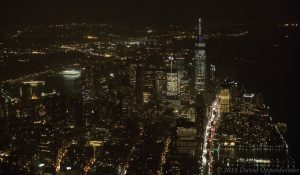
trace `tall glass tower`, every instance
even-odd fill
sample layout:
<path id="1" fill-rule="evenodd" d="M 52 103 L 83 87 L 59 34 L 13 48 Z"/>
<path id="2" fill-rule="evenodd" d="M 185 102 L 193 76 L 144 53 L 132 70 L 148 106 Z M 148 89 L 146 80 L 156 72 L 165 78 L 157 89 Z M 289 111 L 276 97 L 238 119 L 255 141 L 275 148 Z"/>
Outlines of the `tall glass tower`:
<path id="1" fill-rule="evenodd" d="M 205 48 L 205 44 L 202 36 L 201 29 L 201 18 L 199 18 L 197 41 L 195 44 L 195 93 L 198 94 L 205 91 L 206 72 L 206 59 Z"/>

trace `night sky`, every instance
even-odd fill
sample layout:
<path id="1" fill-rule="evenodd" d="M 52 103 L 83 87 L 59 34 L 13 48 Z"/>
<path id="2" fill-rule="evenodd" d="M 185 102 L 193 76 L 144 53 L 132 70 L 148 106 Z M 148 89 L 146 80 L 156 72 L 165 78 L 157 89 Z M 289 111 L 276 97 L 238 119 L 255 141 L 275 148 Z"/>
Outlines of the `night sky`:
<path id="1" fill-rule="evenodd" d="M 25 23 L 40 24 L 82 22 L 95 23 L 108 22 L 112 22 L 132 24 L 161 24 L 166 23 L 170 24 L 183 23 L 192 23 L 199 15 L 210 22 L 223 23 L 274 23 L 299 20 L 298 10 L 296 1 L 288 0 L 227 0 L 225 1 L 215 0 L 161 0 L 84 0 L 1 0 L 0 11 L 2 24 L 21 24 Z"/>

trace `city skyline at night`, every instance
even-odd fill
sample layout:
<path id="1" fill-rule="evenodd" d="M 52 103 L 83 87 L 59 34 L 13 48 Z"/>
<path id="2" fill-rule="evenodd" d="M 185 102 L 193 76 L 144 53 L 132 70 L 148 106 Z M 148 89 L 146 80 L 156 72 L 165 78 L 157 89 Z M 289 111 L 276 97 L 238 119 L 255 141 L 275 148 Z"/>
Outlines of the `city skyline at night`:
<path id="1" fill-rule="evenodd" d="M 268 174 L 299 174 L 299 120 L 295 111 L 295 76 L 298 45 L 300 38 L 300 23 L 295 1 L 275 2 L 269 0 L 262 2 L 257 0 L 241 2 L 234 0 L 229 2 L 199 1 L 146 1 L 84 1 L 78 0 L 46 1 L 42 2 L 35 0 L 22 2 L 14 1 L 2 1 L 1 12 L 0 47 L 0 174 L 42 174 L 46 175 L 85 174 L 93 175 L 100 174 L 132 175 L 136 174 L 163 175 Z"/>

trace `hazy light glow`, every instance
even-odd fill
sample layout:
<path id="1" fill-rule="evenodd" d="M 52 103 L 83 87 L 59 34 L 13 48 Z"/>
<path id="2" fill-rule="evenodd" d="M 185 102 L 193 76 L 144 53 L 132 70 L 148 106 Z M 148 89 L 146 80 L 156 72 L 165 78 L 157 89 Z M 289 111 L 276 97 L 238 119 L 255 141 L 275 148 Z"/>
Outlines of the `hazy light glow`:
<path id="1" fill-rule="evenodd" d="M 63 75 L 64 78 L 73 80 L 79 78 L 81 75 L 81 71 L 77 70 L 76 70 L 72 69 L 74 70 L 65 70 L 59 73 L 62 75 Z"/>
<path id="2" fill-rule="evenodd" d="M 78 75 L 82 73 L 78 70 L 65 70 L 61 72 L 60 73 L 60 74 L 65 75 Z"/>
<path id="3" fill-rule="evenodd" d="M 244 97 L 247 98 L 253 98 L 254 96 L 253 92 L 252 94 L 244 94 Z"/>
<path id="4" fill-rule="evenodd" d="M 31 80 L 33 81 L 25 81 L 21 83 L 26 84 L 30 84 L 32 86 L 36 86 L 40 84 L 45 85 L 45 81 L 37 81 Z"/>

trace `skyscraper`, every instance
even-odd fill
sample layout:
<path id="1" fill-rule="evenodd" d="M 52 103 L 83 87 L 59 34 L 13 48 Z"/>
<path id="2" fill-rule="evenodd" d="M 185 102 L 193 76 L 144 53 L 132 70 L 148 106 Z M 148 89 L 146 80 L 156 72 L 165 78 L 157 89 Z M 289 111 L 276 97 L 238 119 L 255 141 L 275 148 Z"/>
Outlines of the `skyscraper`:
<path id="1" fill-rule="evenodd" d="M 129 67 L 129 74 L 130 84 L 134 89 L 136 86 L 136 75 L 137 65 L 135 64 L 130 64 Z"/>
<path id="2" fill-rule="evenodd" d="M 155 83 L 155 100 L 158 101 L 165 101 L 166 89 L 166 72 L 163 70 L 156 70 L 155 75 L 156 73 L 155 78 L 156 78 Z"/>
<path id="3" fill-rule="evenodd" d="M 225 89 L 221 89 L 220 92 L 219 98 L 220 96 L 221 112 L 224 113 L 229 113 L 230 111 L 230 93 L 229 89 L 225 88 L 227 89 L 223 88 Z"/>
<path id="4" fill-rule="evenodd" d="M 206 59 L 205 48 L 205 44 L 202 36 L 201 29 L 202 31 L 201 24 L 201 19 L 199 18 L 197 42 L 195 44 L 195 94 L 200 94 L 200 93 L 205 91 L 206 72 Z"/>
<path id="5" fill-rule="evenodd" d="M 216 69 L 215 65 L 212 65 L 211 63 L 210 68 L 210 80 L 211 82 L 215 81 L 215 73 Z"/>
<path id="6" fill-rule="evenodd" d="M 136 74 L 136 102 L 140 107 L 141 105 L 139 104 L 143 104 L 143 94 L 145 85 L 144 82 L 145 84 L 144 80 L 145 82 L 144 75 L 144 67 L 142 65 L 138 65 L 137 67 Z"/>
<path id="7" fill-rule="evenodd" d="M 167 72 L 167 97 L 173 99 L 175 98 L 176 100 L 178 97 L 179 92 L 178 89 L 178 72 L 175 70 L 174 72 L 173 63 L 174 58 L 173 57 L 169 57 L 169 60 L 171 64 L 170 65 L 170 72 Z"/>
<path id="8" fill-rule="evenodd" d="M 181 85 L 181 80 L 183 79 L 185 67 L 184 66 L 184 58 L 177 58 L 176 61 L 177 72 L 178 78 L 178 92 L 180 96 L 181 92 L 180 89 Z"/>
<path id="9" fill-rule="evenodd" d="M 167 97 L 172 98 L 173 98 L 177 99 L 178 97 L 178 79 L 177 72 L 175 73 L 167 73 Z"/>

